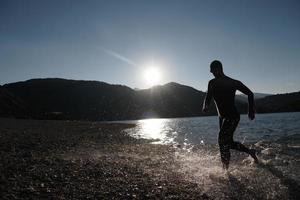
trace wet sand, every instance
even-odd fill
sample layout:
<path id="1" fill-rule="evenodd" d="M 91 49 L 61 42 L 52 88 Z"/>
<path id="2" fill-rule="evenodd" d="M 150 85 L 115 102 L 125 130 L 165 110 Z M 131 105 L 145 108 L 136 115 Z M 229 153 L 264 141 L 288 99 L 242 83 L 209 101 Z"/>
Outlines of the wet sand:
<path id="1" fill-rule="evenodd" d="M 0 170 L 1 174 L 0 183 L 0 195 L 2 199 L 130 199 L 210 199 L 196 183 L 186 180 L 182 173 L 178 173 L 178 165 L 175 160 L 175 150 L 171 146 L 150 144 L 148 140 L 137 140 L 127 135 L 124 129 L 135 126 L 128 124 L 107 124 L 91 122 L 57 121 L 2 119 L 0 121 Z"/>

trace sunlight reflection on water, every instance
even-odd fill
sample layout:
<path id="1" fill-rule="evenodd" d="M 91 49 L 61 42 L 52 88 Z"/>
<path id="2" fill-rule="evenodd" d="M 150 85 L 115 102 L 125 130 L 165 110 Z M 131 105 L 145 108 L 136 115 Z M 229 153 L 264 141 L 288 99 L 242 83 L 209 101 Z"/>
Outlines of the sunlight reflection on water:
<path id="1" fill-rule="evenodd" d="M 140 120 L 140 130 L 143 134 L 144 137 L 150 139 L 158 139 L 163 141 L 166 137 L 166 135 L 163 131 L 163 128 L 165 119 L 149 119 L 147 120 Z"/>
<path id="2" fill-rule="evenodd" d="M 140 120 L 138 121 L 136 130 L 133 136 L 140 138 L 155 140 L 156 141 L 152 143 L 157 143 L 164 144 L 168 143 L 169 144 L 174 142 L 174 137 L 176 134 L 176 132 L 173 132 L 173 137 L 169 137 L 170 134 L 169 134 L 171 130 L 167 122 L 171 120 L 167 119 L 147 119 L 145 120 Z"/>
<path id="3" fill-rule="evenodd" d="M 212 120 L 210 116 L 209 118 L 179 118 L 173 119 L 148 119 L 133 121 L 136 125 L 136 127 L 132 129 L 126 130 L 130 135 L 136 138 L 140 138 L 154 140 L 152 143 L 159 144 L 175 144 L 179 145 L 183 148 L 189 149 L 195 144 L 203 145 L 210 141 L 209 143 L 216 141 L 216 130 L 215 132 L 216 123 L 215 125 L 216 120 Z"/>

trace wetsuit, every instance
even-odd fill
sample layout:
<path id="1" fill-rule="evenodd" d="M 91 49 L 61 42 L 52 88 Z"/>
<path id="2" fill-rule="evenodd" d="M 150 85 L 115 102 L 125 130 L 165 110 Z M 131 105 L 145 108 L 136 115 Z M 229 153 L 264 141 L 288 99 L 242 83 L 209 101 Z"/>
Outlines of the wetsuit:
<path id="1" fill-rule="evenodd" d="M 222 164 L 228 167 L 230 159 L 230 149 L 233 149 L 244 152 L 251 154 L 250 150 L 242 144 L 233 140 L 233 135 L 236 128 L 238 124 L 240 119 L 240 115 L 237 110 L 235 106 L 235 95 L 236 89 L 247 95 L 251 97 L 247 99 L 249 99 L 249 103 L 253 104 L 253 93 L 244 84 L 239 81 L 235 80 L 224 75 L 225 76 L 215 78 L 209 81 L 208 87 L 208 91 L 204 102 L 204 106 L 208 106 L 213 97 L 218 112 L 220 129 L 218 140 L 220 151 Z"/>

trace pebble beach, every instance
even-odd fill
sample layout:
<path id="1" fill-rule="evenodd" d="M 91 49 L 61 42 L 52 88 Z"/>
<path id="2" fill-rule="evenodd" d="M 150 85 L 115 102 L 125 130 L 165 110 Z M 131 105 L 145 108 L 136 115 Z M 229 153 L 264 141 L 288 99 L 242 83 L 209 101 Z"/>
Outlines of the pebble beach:
<path id="1" fill-rule="evenodd" d="M 174 150 L 171 146 L 150 144 L 151 141 L 133 138 L 127 135 L 124 129 L 131 128 L 133 124 L 111 124 L 95 122 L 30 120 L 10 119 L 1 118 L 0 123 L 0 169 L 1 173 L 0 186 L 1 199 L 208 199 L 207 195 L 194 183 L 186 180 L 177 172 L 174 157 Z"/>

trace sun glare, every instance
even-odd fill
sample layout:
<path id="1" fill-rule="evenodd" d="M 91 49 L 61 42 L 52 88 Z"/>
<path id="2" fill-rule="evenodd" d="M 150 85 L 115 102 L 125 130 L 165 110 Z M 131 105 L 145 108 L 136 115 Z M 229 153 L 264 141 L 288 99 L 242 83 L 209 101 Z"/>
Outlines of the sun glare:
<path id="1" fill-rule="evenodd" d="M 144 72 L 144 77 L 146 81 L 149 86 L 153 86 L 159 84 L 161 80 L 161 72 L 158 67 L 154 66 L 151 66 L 147 68 Z"/>

